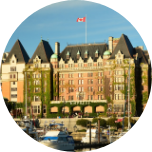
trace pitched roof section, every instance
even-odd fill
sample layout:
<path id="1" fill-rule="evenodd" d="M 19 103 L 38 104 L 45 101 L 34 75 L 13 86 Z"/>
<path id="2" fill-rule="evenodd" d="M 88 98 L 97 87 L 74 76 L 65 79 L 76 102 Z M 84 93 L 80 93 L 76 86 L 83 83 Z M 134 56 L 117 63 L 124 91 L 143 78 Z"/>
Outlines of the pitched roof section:
<path id="1" fill-rule="evenodd" d="M 37 55 L 41 60 L 41 63 L 46 63 L 50 62 L 50 58 L 53 53 L 54 55 L 54 53 L 51 47 L 47 41 L 42 40 L 39 44 L 34 53 L 32 57 L 29 61 L 29 63 L 33 63 L 33 58 L 34 60 Z"/>
<path id="2" fill-rule="evenodd" d="M 60 52 L 60 59 L 62 58 L 65 62 L 66 63 L 67 63 L 69 59 L 66 58 L 66 55 L 68 51 L 70 55 L 69 55 L 72 59 L 76 63 L 78 59 L 77 58 L 77 53 L 79 49 L 80 55 L 80 56 L 84 62 L 87 62 L 88 59 L 91 55 L 91 57 L 95 63 L 97 61 L 98 57 L 95 57 L 95 53 L 97 49 L 98 51 L 98 56 L 104 57 L 103 56 L 104 50 L 105 52 L 107 48 L 107 44 L 105 43 L 101 43 L 103 44 L 89 44 L 79 45 L 67 46 L 62 52 L 61 54 Z M 87 50 L 88 54 L 88 57 L 86 58 L 85 59 L 84 55 Z"/>
<path id="3" fill-rule="evenodd" d="M 20 41 L 19 42 L 18 38 L 11 50 L 7 58 L 6 59 L 5 63 L 11 62 L 10 61 L 10 60 L 13 54 L 14 54 L 17 59 L 17 62 L 23 62 L 27 63 L 29 59 L 29 57 L 26 51 Z"/>
<path id="4" fill-rule="evenodd" d="M 122 34 L 120 38 L 118 43 L 113 51 L 113 52 L 110 58 L 108 59 L 115 59 L 115 56 L 118 52 L 120 49 L 121 53 L 125 54 L 124 55 L 124 58 L 132 58 L 134 53 L 135 53 L 132 45 L 130 41 L 126 35 Z"/>
<path id="5" fill-rule="evenodd" d="M 139 63 L 143 63 L 147 64 L 148 62 L 148 58 L 145 57 L 148 55 L 149 57 L 148 53 L 147 55 L 145 55 L 142 49 L 138 47 L 136 47 L 135 50 L 136 53 L 138 53 Z"/>

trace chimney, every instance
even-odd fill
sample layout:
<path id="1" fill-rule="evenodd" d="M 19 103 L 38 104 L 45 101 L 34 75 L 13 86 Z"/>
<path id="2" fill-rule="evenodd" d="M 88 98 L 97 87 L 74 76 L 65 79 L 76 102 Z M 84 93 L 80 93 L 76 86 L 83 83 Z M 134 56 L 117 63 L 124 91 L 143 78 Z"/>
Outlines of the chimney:
<path id="1" fill-rule="evenodd" d="M 59 56 L 60 52 L 60 43 L 59 42 L 55 42 L 55 54 Z"/>
<path id="2" fill-rule="evenodd" d="M 112 54 L 113 48 L 113 37 L 109 37 L 109 50 Z"/>
<path id="3" fill-rule="evenodd" d="M 142 51 L 143 50 L 143 46 L 138 46 L 138 49 L 139 47 Z"/>
<path id="4" fill-rule="evenodd" d="M 148 62 L 150 66 L 151 64 L 150 54 L 149 57 Z"/>

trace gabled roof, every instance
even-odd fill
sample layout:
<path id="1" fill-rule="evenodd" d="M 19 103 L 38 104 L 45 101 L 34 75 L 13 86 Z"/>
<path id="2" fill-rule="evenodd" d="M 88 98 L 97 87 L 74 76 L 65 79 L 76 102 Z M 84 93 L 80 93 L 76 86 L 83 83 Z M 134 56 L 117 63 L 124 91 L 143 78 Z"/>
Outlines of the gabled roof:
<path id="1" fill-rule="evenodd" d="M 118 53 L 119 49 L 123 55 L 124 53 L 124 58 L 132 58 L 134 53 L 134 50 L 132 45 L 130 41 L 126 35 L 122 34 L 118 42 L 118 43 L 112 53 L 111 57 L 108 59 L 115 59 L 115 55 Z"/>
<path id="2" fill-rule="evenodd" d="M 145 55 L 142 49 L 138 47 L 136 47 L 135 50 L 136 53 L 138 53 L 139 63 L 146 63 L 147 65 L 148 61 L 148 60 Z"/>
<path id="3" fill-rule="evenodd" d="M 87 61 L 91 55 L 91 59 L 92 58 L 94 62 L 96 62 L 99 56 L 103 57 L 104 50 L 105 52 L 107 48 L 107 44 L 105 43 L 101 43 L 103 44 L 91 44 L 75 45 L 67 46 L 62 52 L 61 54 L 60 52 L 60 59 L 62 58 L 65 62 L 66 63 L 67 63 L 69 59 L 66 58 L 66 55 L 68 51 L 70 55 L 70 56 L 75 63 L 76 63 L 78 59 L 77 58 L 77 53 L 79 49 L 80 55 L 80 56 L 84 62 L 88 62 Z M 86 58 L 85 59 L 84 55 L 87 50 L 88 54 L 88 57 Z M 98 57 L 95 57 L 95 53 L 97 49 L 98 51 Z"/>
<path id="4" fill-rule="evenodd" d="M 53 53 L 54 55 L 54 53 L 51 47 L 47 41 L 41 40 L 41 41 L 35 51 L 32 57 L 29 61 L 29 63 L 33 63 L 33 59 L 37 58 L 35 57 L 37 56 L 41 59 L 41 63 L 46 63 L 50 62 L 50 58 Z"/>
<path id="5" fill-rule="evenodd" d="M 14 54 L 17 59 L 17 62 L 23 62 L 27 63 L 29 59 L 29 57 L 26 51 L 20 41 L 19 42 L 18 38 L 11 50 L 7 58 L 6 59 L 5 63 L 9 63 L 12 56 Z"/>

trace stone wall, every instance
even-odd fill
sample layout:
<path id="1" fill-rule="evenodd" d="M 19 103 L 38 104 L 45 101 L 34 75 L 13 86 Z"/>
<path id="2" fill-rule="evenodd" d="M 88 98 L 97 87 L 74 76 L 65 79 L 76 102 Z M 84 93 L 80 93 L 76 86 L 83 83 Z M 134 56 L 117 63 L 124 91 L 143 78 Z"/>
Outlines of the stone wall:
<path id="1" fill-rule="evenodd" d="M 56 124 L 57 123 L 61 123 L 63 120 L 64 127 L 65 127 L 69 130 L 67 131 L 73 132 L 74 130 L 74 126 L 76 125 L 76 121 L 79 119 L 82 119 L 80 118 L 68 118 L 56 119 L 48 119 L 42 118 L 44 119 L 39 119 L 40 125 L 40 127 L 44 127 L 45 124 L 48 125 L 53 121 L 51 120 L 54 120 Z M 84 129 L 87 129 L 85 127 L 77 126 L 78 131 L 79 130 Z M 137 120 L 140 118 L 138 117 L 132 117 L 132 119 Z M 93 118 L 83 118 L 86 119 L 90 121 L 92 121 Z M 21 119 L 14 119 L 15 121 L 19 121 Z M 106 120 L 109 118 L 104 118 Z M 120 119 L 119 117 L 118 119 Z"/>

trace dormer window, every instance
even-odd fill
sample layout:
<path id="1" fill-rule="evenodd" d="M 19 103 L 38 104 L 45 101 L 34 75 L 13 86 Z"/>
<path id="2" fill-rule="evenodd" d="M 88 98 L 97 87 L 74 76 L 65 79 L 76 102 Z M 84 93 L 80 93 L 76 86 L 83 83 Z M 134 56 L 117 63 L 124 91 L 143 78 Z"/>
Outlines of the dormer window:
<path id="1" fill-rule="evenodd" d="M 98 66 L 102 66 L 103 65 L 102 62 L 98 62 Z"/>
<path id="2" fill-rule="evenodd" d="M 12 60 L 12 63 L 14 63 L 14 60 Z"/>
<path id="3" fill-rule="evenodd" d="M 67 51 L 66 58 L 66 59 L 70 59 L 69 58 L 70 53 L 68 52 Z"/>
<path id="4" fill-rule="evenodd" d="M 117 59 L 117 64 L 122 64 L 122 60 L 121 59 Z"/>
<path id="5" fill-rule="evenodd" d="M 35 64 L 35 68 L 38 68 L 38 64 Z"/>
<path id="6" fill-rule="evenodd" d="M 88 51 L 85 51 L 85 55 L 84 53 L 85 58 L 88 58 Z"/>
<path id="7" fill-rule="evenodd" d="M 78 49 L 77 55 L 77 59 L 81 58 L 80 57 L 80 53 Z"/>
<path id="8" fill-rule="evenodd" d="M 96 50 L 95 55 L 95 57 L 98 57 L 98 50 Z"/>

